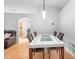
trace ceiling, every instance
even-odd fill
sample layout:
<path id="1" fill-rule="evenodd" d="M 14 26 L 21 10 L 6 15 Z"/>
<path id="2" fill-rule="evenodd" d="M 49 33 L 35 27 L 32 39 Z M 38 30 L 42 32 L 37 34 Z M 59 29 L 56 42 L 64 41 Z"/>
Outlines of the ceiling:
<path id="1" fill-rule="evenodd" d="M 31 8 L 31 7 L 34 7 L 34 8 L 40 6 L 43 4 L 43 0 L 6 0 L 4 1 L 4 7 L 5 7 L 4 9 L 6 10 L 6 7 L 7 9 L 10 9 L 15 11 L 15 8 L 19 8 L 22 9 L 25 8 L 28 9 L 29 6 Z M 55 6 L 56 7 L 62 8 L 69 0 L 45 0 L 45 4 L 46 4 L 46 6 Z M 11 9 L 12 7 L 13 9 Z M 33 8 L 32 9 L 33 9 Z M 9 10 L 10 11 L 10 10 Z"/>

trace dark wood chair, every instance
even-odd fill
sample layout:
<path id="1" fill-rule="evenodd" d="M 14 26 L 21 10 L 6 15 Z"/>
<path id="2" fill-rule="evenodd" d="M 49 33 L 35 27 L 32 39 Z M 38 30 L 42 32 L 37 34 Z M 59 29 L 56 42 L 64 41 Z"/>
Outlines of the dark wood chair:
<path id="1" fill-rule="evenodd" d="M 35 37 L 37 36 L 37 32 L 35 31 L 33 32 Z"/>
<path id="2" fill-rule="evenodd" d="M 53 35 L 56 36 L 57 35 L 57 31 L 54 31 Z"/>
<path id="3" fill-rule="evenodd" d="M 64 34 L 64 33 L 59 32 L 58 39 L 60 39 L 62 42 Z"/>
<path id="4" fill-rule="evenodd" d="M 60 39 L 62 42 L 64 34 L 64 33 L 59 32 L 58 39 Z M 61 49 L 58 50 L 59 54 L 60 55 L 61 55 L 60 50 Z M 61 58 L 60 56 L 58 57 Z"/>
<path id="5" fill-rule="evenodd" d="M 32 48 L 32 51 L 34 54 L 35 57 L 35 52 L 43 52 L 43 59 L 44 59 L 44 48 L 34 48 L 33 50 Z M 30 43 L 33 39 L 32 33 L 28 33 L 30 34 L 27 34 L 27 36 L 29 40 Z M 37 33 L 33 32 L 36 34 L 33 35 L 37 36 Z"/>
<path id="6" fill-rule="evenodd" d="M 43 52 L 43 59 L 44 59 L 44 48 L 37 48 L 33 49 L 33 51 L 35 56 L 35 52 Z M 37 36 L 37 32 L 35 31 L 33 32 L 35 37 Z"/>
<path id="7" fill-rule="evenodd" d="M 59 59 L 61 58 L 60 54 L 61 56 L 60 52 L 60 48 L 54 48 L 56 47 L 52 48 L 48 48 L 49 55 L 49 59 L 50 59 L 50 51 L 52 50 L 56 50 L 57 53 L 59 53 Z M 64 34 L 60 32 L 59 31 L 58 39 L 60 39 L 62 41 Z M 54 30 L 54 36 L 58 35 L 57 34 L 56 30 L 55 32 Z"/>
<path id="8" fill-rule="evenodd" d="M 28 33 L 27 36 L 27 37 L 29 40 L 30 43 L 33 39 L 32 33 Z"/>
<path id="9" fill-rule="evenodd" d="M 52 50 L 54 50 L 58 53 L 59 52 L 59 59 L 60 59 L 60 51 L 58 50 L 61 50 L 59 48 L 55 47 L 54 48 L 52 47 L 50 48 L 48 48 L 49 59 L 50 59 L 51 54 L 50 56 L 51 49 Z"/>

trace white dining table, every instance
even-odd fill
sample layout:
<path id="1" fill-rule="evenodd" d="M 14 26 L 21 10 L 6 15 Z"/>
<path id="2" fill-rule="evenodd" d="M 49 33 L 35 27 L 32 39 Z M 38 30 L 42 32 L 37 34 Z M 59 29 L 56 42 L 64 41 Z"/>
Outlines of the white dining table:
<path id="1" fill-rule="evenodd" d="M 38 34 L 32 41 L 29 45 L 29 59 L 32 59 L 32 49 L 35 48 L 52 48 L 50 47 L 55 48 L 59 48 L 61 51 L 61 59 L 64 59 L 64 42 L 60 41 L 57 37 L 51 34 Z"/>

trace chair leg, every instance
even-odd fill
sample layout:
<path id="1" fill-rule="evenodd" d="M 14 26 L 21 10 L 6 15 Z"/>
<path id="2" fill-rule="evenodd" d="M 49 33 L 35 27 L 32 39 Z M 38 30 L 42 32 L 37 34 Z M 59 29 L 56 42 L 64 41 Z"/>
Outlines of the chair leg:
<path id="1" fill-rule="evenodd" d="M 35 56 L 35 52 L 33 52 L 34 58 Z"/>
<path id="2" fill-rule="evenodd" d="M 60 51 L 56 50 L 56 54 L 57 53 Z"/>
<path id="3" fill-rule="evenodd" d="M 61 49 L 59 47 L 59 59 L 61 59 Z"/>
<path id="4" fill-rule="evenodd" d="M 48 49 L 49 59 L 50 59 L 50 49 Z"/>
<path id="5" fill-rule="evenodd" d="M 34 55 L 35 57 L 35 53 L 34 51 Z"/>
<path id="6" fill-rule="evenodd" d="M 44 59 L 44 50 L 43 52 L 43 59 Z"/>

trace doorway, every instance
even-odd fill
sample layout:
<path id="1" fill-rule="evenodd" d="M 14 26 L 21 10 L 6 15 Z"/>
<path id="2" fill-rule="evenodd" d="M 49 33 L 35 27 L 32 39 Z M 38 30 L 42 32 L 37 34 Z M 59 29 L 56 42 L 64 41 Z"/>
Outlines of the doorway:
<path id="1" fill-rule="evenodd" d="M 27 31 L 30 27 L 30 22 L 29 18 L 23 17 L 21 18 L 19 18 L 18 23 L 18 43 L 22 43 L 25 39 L 26 37 L 27 39 Z"/>

